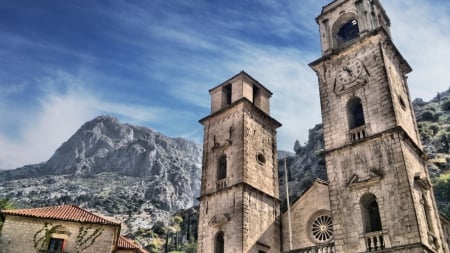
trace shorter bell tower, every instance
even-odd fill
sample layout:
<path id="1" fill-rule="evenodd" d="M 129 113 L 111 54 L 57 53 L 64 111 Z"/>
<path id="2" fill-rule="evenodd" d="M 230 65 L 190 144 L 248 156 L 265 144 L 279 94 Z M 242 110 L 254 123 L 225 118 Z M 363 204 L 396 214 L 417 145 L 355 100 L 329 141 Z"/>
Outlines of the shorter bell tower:
<path id="1" fill-rule="evenodd" d="M 276 139 L 276 129 L 282 125 L 270 116 L 270 98 L 272 94 L 269 90 L 245 72 L 241 72 L 233 77 L 209 91 L 211 98 L 211 114 L 199 121 L 204 127 L 204 135 L 201 188 L 197 253 L 280 253 L 280 227 L 279 223 L 280 209 L 278 186 L 278 177 Z"/>

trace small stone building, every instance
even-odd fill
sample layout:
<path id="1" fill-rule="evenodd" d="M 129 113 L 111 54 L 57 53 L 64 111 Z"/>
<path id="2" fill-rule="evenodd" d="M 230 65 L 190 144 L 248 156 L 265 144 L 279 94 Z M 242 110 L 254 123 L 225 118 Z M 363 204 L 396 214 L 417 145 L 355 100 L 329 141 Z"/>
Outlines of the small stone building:
<path id="1" fill-rule="evenodd" d="M 90 253 L 146 253 L 146 251 L 120 235 L 121 223 L 109 220 L 73 205 L 58 206 L 28 209 L 12 210 L 3 210 L 2 213 L 5 217 L 5 221 L 0 236 L 0 253 L 13 253 L 34 252 L 45 253 L 68 252 L 73 253 L 77 252 Z"/>

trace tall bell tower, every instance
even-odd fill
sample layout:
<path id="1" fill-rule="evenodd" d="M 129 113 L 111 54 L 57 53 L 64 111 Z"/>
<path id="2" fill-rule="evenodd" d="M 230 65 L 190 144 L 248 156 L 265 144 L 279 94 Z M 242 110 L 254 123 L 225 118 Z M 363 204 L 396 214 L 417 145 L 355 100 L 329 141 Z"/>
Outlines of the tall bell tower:
<path id="1" fill-rule="evenodd" d="M 336 0 L 323 7 L 322 12 L 316 19 L 319 25 L 323 56 L 310 64 L 318 76 L 326 153 L 326 164 L 329 183 L 330 199 L 333 221 L 336 252 L 370 252 L 374 251 L 391 252 L 449 252 L 444 243 L 442 230 L 436 205 L 424 159 L 425 155 L 422 148 L 406 81 L 411 68 L 392 42 L 390 31 L 390 21 L 382 6 L 378 0 Z"/>
<path id="2" fill-rule="evenodd" d="M 280 203 L 279 199 L 276 139 L 276 129 L 282 125 L 270 117 L 270 106 L 269 101 L 272 93 L 261 84 L 245 72 L 242 72 L 209 91 L 211 96 L 211 114 L 199 121 L 204 127 L 204 137 L 199 221 L 197 253 L 280 253 L 280 248 Z"/>

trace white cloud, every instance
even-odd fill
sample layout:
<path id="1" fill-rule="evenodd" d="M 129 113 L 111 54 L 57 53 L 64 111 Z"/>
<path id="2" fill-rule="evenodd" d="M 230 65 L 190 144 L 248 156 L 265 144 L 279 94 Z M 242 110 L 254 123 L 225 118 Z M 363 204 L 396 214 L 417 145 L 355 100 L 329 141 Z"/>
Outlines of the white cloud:
<path id="1" fill-rule="evenodd" d="M 105 100 L 99 94 L 84 88 L 83 81 L 78 80 L 74 77 L 63 72 L 59 72 L 41 83 L 44 94 L 39 101 L 37 107 L 29 109 L 28 113 L 23 113 L 17 114 L 19 124 L 18 137 L 12 137 L 0 132 L 0 169 L 10 169 L 29 164 L 39 163 L 48 159 L 61 144 L 65 141 L 84 123 L 101 114 L 108 114 L 117 115 L 120 119 L 130 123 L 141 124 L 144 122 L 164 121 L 173 114 L 170 109 L 149 107 Z"/>
<path id="2" fill-rule="evenodd" d="M 409 1 L 384 1 L 387 13 L 391 19 L 391 32 L 395 43 L 404 57 L 410 64 L 414 70 L 409 76 L 408 81 L 412 99 L 419 97 L 428 100 L 432 98 L 439 92 L 447 90 L 450 85 L 450 76 L 448 73 L 450 66 L 450 26 L 450 2 L 446 1 L 441 1 L 435 5 L 433 1 L 426 5 L 423 1 L 415 0 Z"/>

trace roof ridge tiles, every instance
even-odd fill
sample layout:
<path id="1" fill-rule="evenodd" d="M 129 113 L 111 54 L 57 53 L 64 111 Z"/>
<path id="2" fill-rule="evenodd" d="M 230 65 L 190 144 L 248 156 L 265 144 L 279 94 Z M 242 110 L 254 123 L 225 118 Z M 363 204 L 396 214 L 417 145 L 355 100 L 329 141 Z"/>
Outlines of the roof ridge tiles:
<path id="1" fill-rule="evenodd" d="M 64 205 L 24 209 L 6 210 L 2 210 L 1 213 L 8 215 L 22 216 L 31 217 L 53 219 L 80 222 L 101 224 L 120 225 L 120 222 L 114 221 L 103 217 L 94 213 L 81 208 L 75 205 L 71 204 Z"/>

